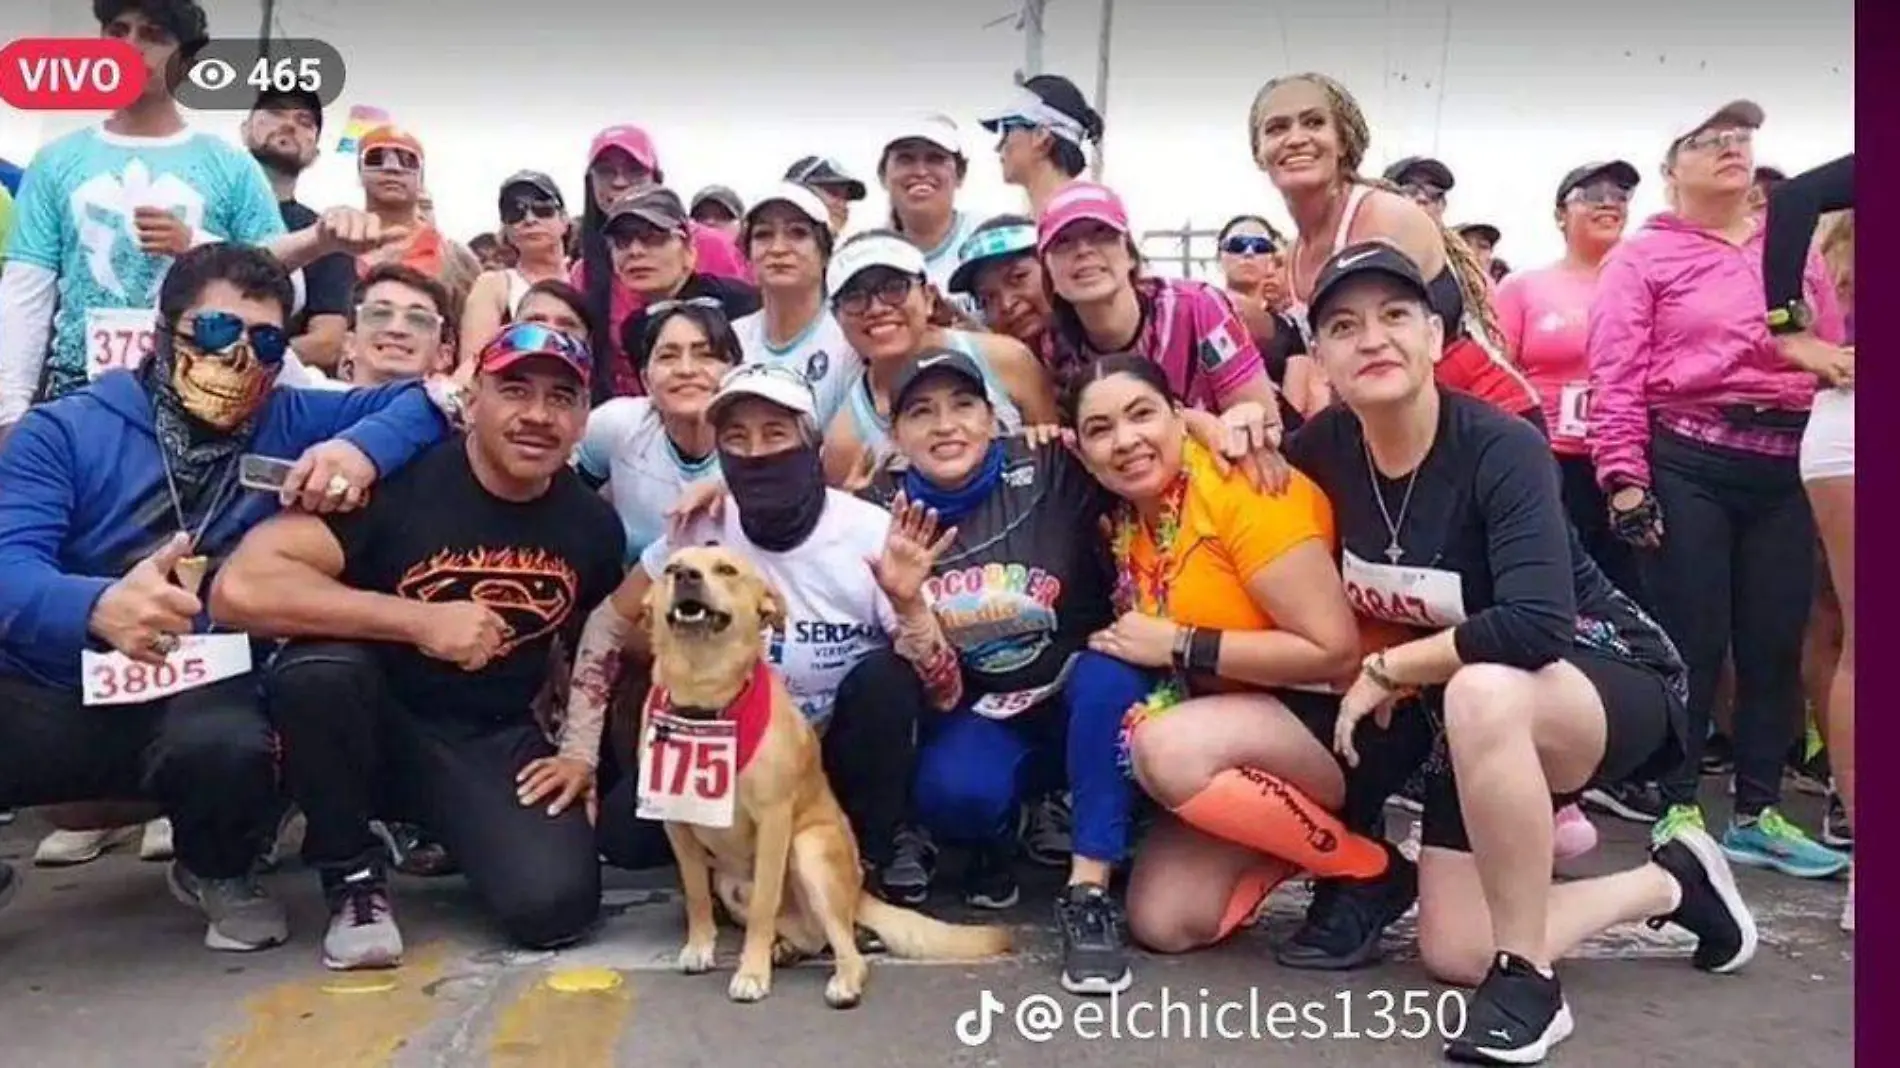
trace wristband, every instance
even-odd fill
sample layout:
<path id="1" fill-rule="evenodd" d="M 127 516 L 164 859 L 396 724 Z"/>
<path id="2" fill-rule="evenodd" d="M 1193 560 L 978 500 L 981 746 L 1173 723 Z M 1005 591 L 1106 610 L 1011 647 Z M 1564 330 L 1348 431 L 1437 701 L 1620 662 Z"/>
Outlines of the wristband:
<path id="1" fill-rule="evenodd" d="M 1382 689 L 1393 694 L 1403 693 L 1406 688 L 1397 682 L 1387 673 L 1383 650 L 1366 658 L 1362 664 L 1362 671 L 1365 676 Z"/>
<path id="2" fill-rule="evenodd" d="M 1209 675 L 1218 675 L 1220 649 L 1224 632 L 1214 628 L 1194 628 L 1186 657 L 1189 671 Z"/>
<path id="3" fill-rule="evenodd" d="M 1191 647 L 1198 630 L 1194 626 L 1178 626 L 1171 653 L 1172 664 L 1178 671 L 1192 671 Z"/>
<path id="4" fill-rule="evenodd" d="M 1783 306 L 1772 309 L 1766 315 L 1766 321 L 1771 335 L 1782 336 L 1800 333 L 1810 328 L 1814 318 L 1813 313 L 1805 301 L 1798 298 Z"/>

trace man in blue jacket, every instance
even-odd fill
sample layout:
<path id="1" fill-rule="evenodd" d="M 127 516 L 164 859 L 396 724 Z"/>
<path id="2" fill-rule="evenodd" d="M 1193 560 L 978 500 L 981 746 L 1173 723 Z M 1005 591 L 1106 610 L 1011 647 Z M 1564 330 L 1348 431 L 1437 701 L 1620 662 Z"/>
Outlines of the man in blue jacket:
<path id="1" fill-rule="evenodd" d="M 206 914 L 208 947 L 236 951 L 261 949 L 286 939 L 285 917 L 250 872 L 279 807 L 274 742 L 258 700 L 250 638 L 215 630 L 199 597 L 203 582 L 250 528 L 291 502 L 325 513 L 356 507 L 370 485 L 447 435 L 447 422 L 418 382 L 338 393 L 272 389 L 289 342 L 284 327 L 294 299 L 290 278 L 277 260 L 257 248 L 219 243 L 193 249 L 175 260 L 160 289 L 155 347 L 137 372 L 111 371 L 89 386 L 26 414 L 0 454 L 0 808 L 94 801 L 154 801 L 173 822 L 177 857 L 169 875 L 173 893 Z M 293 463 L 279 494 L 240 487 L 239 470 L 247 453 Z M 13 872 L 0 870 L 0 902 L 15 887 Z"/>

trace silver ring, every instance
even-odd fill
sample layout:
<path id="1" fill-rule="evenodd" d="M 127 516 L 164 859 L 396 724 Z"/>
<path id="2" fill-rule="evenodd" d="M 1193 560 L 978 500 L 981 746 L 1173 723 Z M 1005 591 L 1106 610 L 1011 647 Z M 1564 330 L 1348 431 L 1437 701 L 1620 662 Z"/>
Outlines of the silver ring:
<path id="1" fill-rule="evenodd" d="M 179 639 L 174 635 L 167 633 L 160 633 L 148 644 L 151 650 L 161 656 L 168 656 L 179 647 Z"/>

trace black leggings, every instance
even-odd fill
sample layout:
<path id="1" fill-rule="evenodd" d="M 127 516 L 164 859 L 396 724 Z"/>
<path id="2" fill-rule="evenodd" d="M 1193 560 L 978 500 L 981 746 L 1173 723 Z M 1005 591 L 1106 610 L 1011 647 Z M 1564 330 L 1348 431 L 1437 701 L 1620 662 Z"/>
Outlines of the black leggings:
<path id="1" fill-rule="evenodd" d="M 371 647 L 359 644 L 309 642 L 286 645 L 266 672 L 267 707 L 283 739 L 288 788 L 307 816 L 304 860 L 330 879 L 365 866 L 381 866 L 385 853 L 368 822 L 377 815 L 403 815 L 424 824 L 454 856 L 484 909 L 513 942 L 536 948 L 564 945 L 585 933 L 599 915 L 600 876 L 593 831 L 580 804 L 550 818 L 543 806 L 523 807 L 517 799 L 516 773 L 529 762 L 556 752 L 524 708 L 521 719 L 488 724 L 457 718 L 452 708 L 439 715 L 419 715 L 393 699 Z"/>
<path id="2" fill-rule="evenodd" d="M 1665 799 L 1672 804 L 1694 803 L 1718 675 L 1731 646 L 1736 673 L 1735 744 L 1737 813 L 1747 816 L 1778 803 L 1784 759 L 1796 737 L 1803 698 L 1801 667 L 1803 639 L 1814 591 L 1815 530 L 1795 459 L 1741 453 L 1691 442 L 1658 429 L 1651 443 L 1651 489 L 1660 507 L 1665 534 L 1660 550 L 1639 553 L 1644 579 L 1661 623 L 1677 644 L 1689 669 L 1689 734 L 1685 761 L 1662 782 Z"/>
<path id="3" fill-rule="evenodd" d="M 255 675 L 246 675 L 141 705 L 84 707 L 79 691 L 52 687 L 13 677 L 0 677 L 0 809 L 73 802 L 151 800 L 172 820 L 177 856 L 186 869 L 205 879 L 235 878 L 248 872 L 275 823 L 277 784 L 273 737 L 257 699 Z"/>
<path id="4" fill-rule="evenodd" d="M 1612 583 L 1653 615 L 1654 608 L 1646 593 L 1634 549 L 1614 535 L 1609 523 L 1607 498 L 1598 485 L 1594 466 L 1589 457 L 1558 455 L 1563 503 L 1584 549 Z"/>

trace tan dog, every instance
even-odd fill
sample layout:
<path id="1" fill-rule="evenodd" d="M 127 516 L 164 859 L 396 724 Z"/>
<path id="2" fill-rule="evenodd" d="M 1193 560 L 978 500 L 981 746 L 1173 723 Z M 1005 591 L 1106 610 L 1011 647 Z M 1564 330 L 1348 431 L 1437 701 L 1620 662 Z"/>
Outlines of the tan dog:
<path id="1" fill-rule="evenodd" d="M 824 996 L 835 1009 L 858 1003 L 868 970 L 856 940 L 856 925 L 871 929 L 900 957 L 960 960 L 994 956 L 1010 949 L 1009 931 L 997 926 L 953 926 L 883 902 L 863 891 L 858 845 L 822 771 L 818 738 L 774 672 L 763 674 L 770 687 L 770 714 L 755 749 L 738 774 L 732 825 L 723 829 L 669 820 L 665 829 L 680 868 L 688 919 L 687 940 L 678 960 L 681 970 L 691 975 L 711 970 L 714 959 L 713 883 L 732 916 L 744 916 L 746 932 L 737 972 L 729 985 L 729 997 L 742 1003 L 762 999 L 770 990 L 772 967 L 831 947 L 836 964 Z M 719 547 L 694 547 L 677 551 L 645 599 L 654 655 L 652 704 L 663 693 L 671 716 L 710 720 L 734 705 L 760 668 L 763 628 L 784 622 L 781 596 L 746 561 Z"/>

